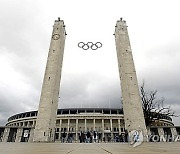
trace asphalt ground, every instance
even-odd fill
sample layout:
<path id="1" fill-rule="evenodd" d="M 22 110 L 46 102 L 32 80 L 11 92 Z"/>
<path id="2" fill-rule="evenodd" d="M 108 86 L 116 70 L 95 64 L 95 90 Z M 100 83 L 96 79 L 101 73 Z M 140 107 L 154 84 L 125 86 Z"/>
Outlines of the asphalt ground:
<path id="1" fill-rule="evenodd" d="M 133 148 L 127 143 L 0 143 L 0 154 L 180 154 L 180 142 L 175 142 L 169 143 L 171 142 L 165 143 L 167 142 L 155 143 L 150 143 L 145 142 L 147 143 L 143 143 L 139 146 Z"/>

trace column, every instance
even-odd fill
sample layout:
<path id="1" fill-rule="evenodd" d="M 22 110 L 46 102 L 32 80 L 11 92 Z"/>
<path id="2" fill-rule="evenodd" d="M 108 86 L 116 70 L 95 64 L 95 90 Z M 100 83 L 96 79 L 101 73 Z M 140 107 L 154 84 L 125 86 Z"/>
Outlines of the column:
<path id="1" fill-rule="evenodd" d="M 164 131 L 162 127 L 158 127 L 157 130 L 158 128 L 158 132 L 159 136 L 164 135 Z"/>
<path id="2" fill-rule="evenodd" d="M 29 139 L 28 142 L 33 142 L 34 132 L 34 128 L 31 128 L 30 133 Z"/>
<path id="3" fill-rule="evenodd" d="M 29 120 L 27 123 L 27 127 L 29 127 Z"/>
<path id="4" fill-rule="evenodd" d="M 118 119 L 118 123 L 119 135 L 121 135 L 121 130 L 120 119 Z"/>
<path id="5" fill-rule="evenodd" d="M 54 21 L 53 29 L 49 50 L 46 67 L 44 77 L 41 93 L 38 111 L 35 129 L 34 132 L 34 139 L 33 137 L 34 142 L 54 142 L 54 130 L 56 126 L 57 110 L 58 106 L 59 94 L 62 67 L 64 50 L 65 39 L 66 33 L 65 28 L 64 21 L 59 19 Z"/>
<path id="6" fill-rule="evenodd" d="M 6 128 L 4 129 L 3 138 L 3 142 L 7 142 L 10 130 L 10 128 Z"/>
<path id="7" fill-rule="evenodd" d="M 35 127 L 36 123 L 34 119 L 33 122 L 32 126 Z"/>
<path id="8" fill-rule="evenodd" d="M 67 134 L 69 134 L 69 130 L 70 126 L 69 128 L 70 124 L 70 119 L 68 119 L 68 129 L 67 127 L 68 131 Z"/>
<path id="9" fill-rule="evenodd" d="M 93 129 L 95 132 L 95 119 L 93 119 Z"/>
<path id="10" fill-rule="evenodd" d="M 78 119 L 76 119 L 76 143 L 78 139 Z"/>
<path id="11" fill-rule="evenodd" d="M 16 135 L 16 139 L 15 142 L 21 142 L 21 140 L 23 133 L 23 128 L 18 128 L 17 131 Z"/>
<path id="12" fill-rule="evenodd" d="M 149 135 L 150 137 L 151 133 L 150 127 L 147 127 L 147 135 Z"/>
<path id="13" fill-rule="evenodd" d="M 131 141 L 133 138 L 133 134 L 131 133 L 133 130 L 137 130 L 142 131 L 143 135 L 147 136 L 147 132 L 144 117 L 141 100 L 139 90 L 136 72 L 134 63 L 133 58 L 130 42 L 127 29 L 126 21 L 121 19 L 117 21 L 115 31 L 115 38 L 117 54 L 118 63 L 121 87 L 123 102 L 123 108 L 125 124 L 125 128 L 126 128 L 129 134 Z"/>
<path id="14" fill-rule="evenodd" d="M 59 130 L 60 128 L 59 133 L 59 141 L 61 138 L 61 133 L 62 123 L 62 119 L 60 119 L 60 123 Z"/>
<path id="15" fill-rule="evenodd" d="M 85 133 L 87 130 L 87 120 L 85 118 Z"/>
<path id="16" fill-rule="evenodd" d="M 102 136 L 104 139 L 104 119 L 102 119 Z"/>
<path id="17" fill-rule="evenodd" d="M 171 127 L 170 129 L 171 129 L 172 136 L 177 136 L 177 131 L 175 127 Z"/>
<path id="18" fill-rule="evenodd" d="M 112 119 L 110 119 L 110 123 L 111 135 L 111 142 L 113 139 L 113 130 L 112 123 Z"/>

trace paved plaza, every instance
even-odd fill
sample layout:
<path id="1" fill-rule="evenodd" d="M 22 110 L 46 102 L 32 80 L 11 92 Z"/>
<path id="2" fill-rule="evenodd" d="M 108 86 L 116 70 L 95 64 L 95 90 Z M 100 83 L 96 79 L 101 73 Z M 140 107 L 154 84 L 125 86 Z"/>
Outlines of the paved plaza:
<path id="1" fill-rule="evenodd" d="M 179 154 L 180 152 L 180 143 L 176 142 L 177 143 L 143 143 L 143 144 L 139 146 L 134 148 L 130 147 L 127 143 L 63 143 L 65 144 L 59 143 L 0 143 L 0 154 Z"/>

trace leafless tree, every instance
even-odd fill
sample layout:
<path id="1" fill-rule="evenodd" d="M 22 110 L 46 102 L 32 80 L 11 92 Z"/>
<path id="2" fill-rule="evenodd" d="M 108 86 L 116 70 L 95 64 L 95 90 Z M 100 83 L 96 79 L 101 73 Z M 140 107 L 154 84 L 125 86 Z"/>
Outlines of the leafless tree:
<path id="1" fill-rule="evenodd" d="M 144 82 L 140 88 L 140 91 L 142 103 L 142 105 L 144 113 L 145 120 L 146 126 L 150 126 L 155 120 L 157 120 L 161 119 L 162 116 L 172 117 L 176 116 L 177 118 L 177 115 L 175 115 L 175 110 L 174 112 L 170 105 L 166 107 L 164 105 L 164 98 L 163 98 L 159 100 L 156 99 L 157 91 L 158 90 L 152 91 L 146 91 L 144 87 Z"/>

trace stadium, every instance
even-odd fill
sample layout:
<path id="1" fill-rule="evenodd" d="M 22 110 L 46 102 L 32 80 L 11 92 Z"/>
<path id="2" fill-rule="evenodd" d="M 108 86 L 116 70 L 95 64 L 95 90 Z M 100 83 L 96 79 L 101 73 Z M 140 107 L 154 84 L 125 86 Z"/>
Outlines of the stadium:
<path id="1" fill-rule="evenodd" d="M 55 138 L 53 139 L 57 142 L 86 142 L 86 140 L 80 141 L 80 137 L 82 133 L 86 136 L 87 132 L 90 132 L 92 135 L 95 131 L 97 134 L 97 142 L 123 142 L 127 141 L 126 137 L 126 133 L 123 113 L 123 109 L 107 108 L 68 108 L 64 109 L 58 109 L 57 113 L 55 133 Z M 33 132 L 35 127 L 37 115 L 37 111 L 31 111 L 27 112 L 16 114 L 8 118 L 8 121 L 5 127 L 0 127 L 1 141 L 5 140 L 8 142 L 33 142 Z M 180 127 L 175 127 L 170 117 L 164 115 L 158 120 L 154 121 L 153 125 L 147 129 L 150 134 L 154 134 L 158 135 L 163 134 L 174 134 L 174 131 L 176 131 L 176 134 L 180 134 Z M 71 134 L 72 141 L 68 141 L 68 134 Z M 8 132 L 9 135 L 6 137 L 2 137 Z"/>

